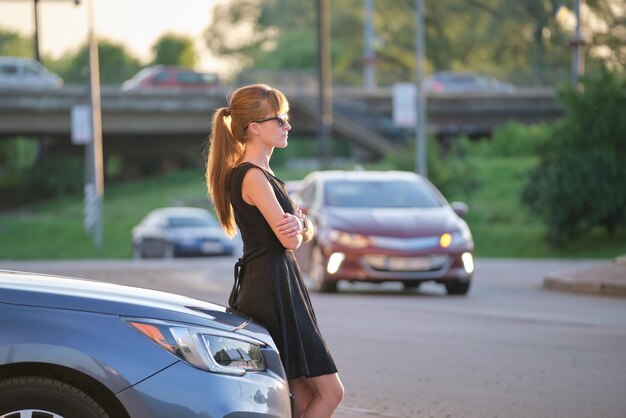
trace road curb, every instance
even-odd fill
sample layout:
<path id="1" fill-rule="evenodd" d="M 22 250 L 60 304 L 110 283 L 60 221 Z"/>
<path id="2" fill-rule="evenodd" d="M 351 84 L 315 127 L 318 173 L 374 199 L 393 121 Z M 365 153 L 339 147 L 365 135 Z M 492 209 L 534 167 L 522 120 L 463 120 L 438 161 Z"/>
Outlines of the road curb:
<path id="1" fill-rule="evenodd" d="M 543 279 L 543 287 L 547 289 L 588 294 L 608 295 L 622 297 L 626 297 L 626 256 L 620 256 L 613 262 L 609 262 L 601 264 L 585 269 L 561 271 L 549 274 Z"/>

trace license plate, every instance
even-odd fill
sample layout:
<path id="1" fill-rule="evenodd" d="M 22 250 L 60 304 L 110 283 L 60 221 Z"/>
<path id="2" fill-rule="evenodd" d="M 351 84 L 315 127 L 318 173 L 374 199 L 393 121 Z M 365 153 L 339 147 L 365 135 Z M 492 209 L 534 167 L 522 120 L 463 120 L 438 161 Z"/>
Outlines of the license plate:
<path id="1" fill-rule="evenodd" d="M 223 246 L 221 243 L 217 242 L 207 242 L 202 244 L 201 248 L 202 252 L 207 253 L 218 253 L 223 251 Z"/>
<path id="2" fill-rule="evenodd" d="M 431 260 L 428 258 L 410 258 L 390 257 L 386 260 L 386 264 L 389 270 L 394 271 L 425 271 L 431 269 Z"/>

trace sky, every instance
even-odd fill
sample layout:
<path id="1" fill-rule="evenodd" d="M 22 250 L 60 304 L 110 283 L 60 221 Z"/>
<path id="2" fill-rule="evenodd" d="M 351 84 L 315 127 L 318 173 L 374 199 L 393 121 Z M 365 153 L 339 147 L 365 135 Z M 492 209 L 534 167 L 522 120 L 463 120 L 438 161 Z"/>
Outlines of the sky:
<path id="1" fill-rule="evenodd" d="M 218 71 L 221 63 L 210 55 L 202 39 L 202 33 L 209 24 L 213 7 L 216 3 L 226 0 L 81 0 L 80 5 L 76 6 L 74 0 L 39 0 L 39 17 L 40 49 L 43 53 L 57 58 L 69 50 L 75 50 L 87 40 L 87 1 L 93 1 L 96 36 L 124 44 L 129 52 L 146 63 L 151 57 L 151 47 L 163 33 L 168 32 L 189 36 L 194 40 L 199 57 L 199 69 L 210 71 Z M 33 0 L 0 0 L 0 28 L 31 36 L 34 32 L 34 13 Z"/>

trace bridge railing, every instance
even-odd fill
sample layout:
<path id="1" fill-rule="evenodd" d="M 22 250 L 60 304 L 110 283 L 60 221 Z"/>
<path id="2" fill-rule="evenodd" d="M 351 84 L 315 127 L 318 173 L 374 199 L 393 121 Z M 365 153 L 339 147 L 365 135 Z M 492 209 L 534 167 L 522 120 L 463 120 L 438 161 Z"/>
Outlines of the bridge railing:
<path id="1" fill-rule="evenodd" d="M 210 127 L 210 117 L 215 109 L 226 104 L 226 96 L 233 86 L 220 86 L 208 92 L 180 91 L 123 91 L 113 86 L 103 86 L 102 92 L 103 131 L 107 137 L 152 137 L 159 136 L 178 137 L 187 135 L 191 137 L 206 137 Z M 515 120 L 521 123 L 531 123 L 556 120 L 563 112 L 552 90 L 521 90 L 511 93 L 485 93 L 479 94 L 441 93 L 429 95 L 427 99 L 429 130 L 440 136 L 450 136 L 462 134 L 475 136 L 488 135 L 493 129 L 509 120 Z M 73 105 L 88 103 L 86 87 L 69 85 L 61 89 L 0 89 L 0 138 L 18 135 L 45 135 L 68 139 L 71 127 L 70 112 Z M 381 154 L 394 147 L 393 141 L 408 134 L 393 125 L 392 94 L 391 88 L 380 88 L 369 91 L 354 87 L 333 87 L 334 129 L 336 134 L 376 154 Z M 260 77 L 254 80 L 272 83 L 285 90 L 291 104 L 295 130 L 304 135 L 315 134 L 317 127 L 318 109 L 316 82 L 309 73 L 291 72 L 291 78 L 284 74 L 279 81 L 275 72 L 267 72 L 264 80 Z"/>

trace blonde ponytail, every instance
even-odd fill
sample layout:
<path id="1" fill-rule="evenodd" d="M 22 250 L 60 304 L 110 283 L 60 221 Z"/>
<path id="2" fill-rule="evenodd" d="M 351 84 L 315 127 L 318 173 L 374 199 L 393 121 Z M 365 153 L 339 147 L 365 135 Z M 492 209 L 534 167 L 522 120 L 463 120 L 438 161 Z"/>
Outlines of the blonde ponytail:
<path id="1" fill-rule="evenodd" d="M 232 133 L 230 125 L 232 122 L 227 108 L 220 108 L 213 116 L 208 158 L 207 162 L 206 179 L 209 193 L 213 201 L 219 222 L 229 237 L 236 235 L 236 228 L 232 212 L 232 209 L 228 192 L 228 178 L 232 169 L 243 154 L 243 144 L 237 141 Z"/>

